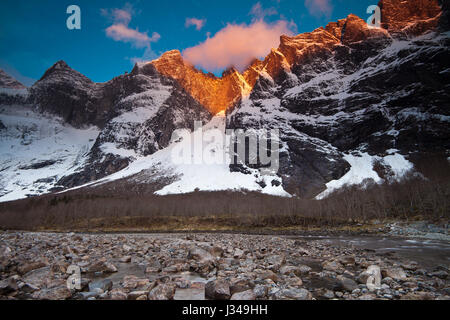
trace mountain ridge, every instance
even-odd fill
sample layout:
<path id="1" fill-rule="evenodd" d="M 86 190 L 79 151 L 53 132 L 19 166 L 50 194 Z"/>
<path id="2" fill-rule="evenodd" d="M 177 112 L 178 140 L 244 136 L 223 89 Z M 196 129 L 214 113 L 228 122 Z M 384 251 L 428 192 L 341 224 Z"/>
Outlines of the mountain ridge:
<path id="1" fill-rule="evenodd" d="M 448 6 L 444 12 L 429 10 L 411 20 L 409 16 L 398 16 L 397 25 L 388 24 L 387 29 L 367 27 L 366 22 L 353 14 L 310 32 L 290 37 L 281 35 L 279 48 L 271 50 L 264 60 L 255 59 L 242 74 L 230 66 L 220 78 L 200 71 L 185 61 L 179 51 L 172 50 L 152 62 L 136 64 L 130 73 L 123 74 L 104 83 L 95 83 L 62 61 L 56 63 L 22 96 L 0 94 L 0 127 L 2 155 L 0 159 L 0 200 L 10 199 L 88 185 L 109 184 L 115 189 L 119 183 L 138 190 L 140 185 L 151 186 L 151 192 L 195 191 L 195 183 L 189 184 L 183 176 L 204 170 L 210 174 L 197 183 L 207 189 L 244 189 L 309 198 L 321 197 L 346 184 L 377 183 L 399 179 L 413 168 L 412 159 L 419 153 L 433 153 L 450 154 L 448 144 L 450 115 L 447 107 L 450 102 L 449 57 Z M 257 130 L 279 129 L 280 135 L 280 168 L 276 175 L 263 176 L 260 166 L 244 162 L 229 166 L 191 168 L 169 164 L 168 151 L 192 134 L 194 121 L 201 121 L 210 128 Z M 387 8 L 402 8 L 404 1 L 386 0 L 381 3 Z M 208 141 L 204 151 L 210 153 L 227 151 Z M 439 5 L 437 1 L 413 0 L 412 8 L 429 3 Z M 177 129 L 186 130 L 177 141 L 171 141 L 172 135 Z M 72 144 L 70 134 L 78 135 Z M 215 185 L 210 182 L 215 179 L 219 182 Z"/>
<path id="2" fill-rule="evenodd" d="M 221 78 L 213 77 L 198 70 L 183 58 L 178 50 L 167 51 L 158 59 L 148 62 L 154 65 L 158 71 L 179 81 L 184 88 L 195 98 L 207 107 L 211 112 L 215 113 L 226 110 L 239 99 L 246 96 L 253 88 L 258 77 L 263 73 L 267 72 L 271 77 L 275 77 L 281 72 L 296 63 L 299 58 L 295 53 L 297 40 L 309 41 L 312 46 L 317 45 L 329 49 L 330 46 L 356 42 L 373 37 L 390 37 L 389 32 L 410 36 L 415 36 L 437 28 L 442 9 L 437 0 L 421 0 L 411 5 L 398 0 L 384 0 L 379 3 L 382 15 L 382 28 L 369 28 L 365 21 L 355 15 L 351 14 L 337 22 L 331 22 L 325 27 L 320 27 L 311 32 L 304 33 L 292 37 L 281 35 L 279 48 L 273 49 L 263 60 L 255 59 L 241 74 L 236 70 L 230 74 L 225 72 Z M 219 92 L 227 92 L 227 94 L 218 96 L 217 101 L 209 96 L 215 96 Z M 407 14 L 396 15 L 391 12 L 407 11 Z M 206 85 L 207 89 L 201 88 L 196 82 Z M 421 13 L 418 15 L 412 15 L 417 11 Z"/>
<path id="3" fill-rule="evenodd" d="M 3 70 L 0 69 L 0 88 L 9 89 L 13 89 L 17 90 L 26 89 L 26 86 L 25 86 L 20 82 L 13 77 L 8 74 Z"/>

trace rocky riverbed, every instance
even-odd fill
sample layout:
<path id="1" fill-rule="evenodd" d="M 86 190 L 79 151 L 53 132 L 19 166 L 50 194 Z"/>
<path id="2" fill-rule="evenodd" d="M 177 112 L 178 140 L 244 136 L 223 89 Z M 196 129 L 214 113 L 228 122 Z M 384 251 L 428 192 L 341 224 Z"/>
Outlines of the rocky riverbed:
<path id="1" fill-rule="evenodd" d="M 410 239 L 384 238 L 318 238 L 259 235 L 227 234 L 90 234 L 5 232 L 0 234 L 0 299 L 69 299 L 92 300 L 104 299 L 119 300 L 221 299 L 244 300 L 288 299 L 304 300 L 323 299 L 369 300 L 378 299 L 450 299 L 449 262 L 449 242 L 412 243 Z M 81 271 L 81 279 L 78 288 L 69 289 L 67 283 L 73 269 Z"/>

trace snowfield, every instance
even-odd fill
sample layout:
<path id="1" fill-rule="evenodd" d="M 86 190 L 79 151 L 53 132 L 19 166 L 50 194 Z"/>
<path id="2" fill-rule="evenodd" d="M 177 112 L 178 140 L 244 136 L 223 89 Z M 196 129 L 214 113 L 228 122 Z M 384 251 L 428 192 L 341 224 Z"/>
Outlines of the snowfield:
<path id="1" fill-rule="evenodd" d="M 325 198 L 332 192 L 347 185 L 360 185 L 364 188 L 364 182 L 370 179 L 376 183 L 380 183 L 384 182 L 374 170 L 373 168 L 375 161 L 380 161 L 392 171 L 393 175 L 391 179 L 395 180 L 399 179 L 409 171 L 413 169 L 413 164 L 407 160 L 395 150 L 388 150 L 388 152 L 394 153 L 383 157 L 375 156 L 371 156 L 367 153 L 360 152 L 353 154 L 347 154 L 343 157 L 351 166 L 351 168 L 344 176 L 337 180 L 332 180 L 326 184 L 327 189 L 315 197 L 318 200 Z"/>
<path id="2" fill-rule="evenodd" d="M 80 130 L 63 124 L 61 119 L 54 117 L 48 117 L 35 113 L 30 109 L 19 106 L 1 107 L 0 120 L 6 128 L 1 131 L 0 140 L 0 201 L 9 201 L 24 198 L 30 195 L 37 195 L 47 193 L 60 178 L 76 171 L 81 168 L 99 133 L 98 129 L 93 127 Z"/>
<path id="3" fill-rule="evenodd" d="M 115 154 L 133 159 L 128 167 L 104 178 L 69 190 L 102 184 L 125 178 L 133 180 L 137 183 L 152 183 L 155 178 L 171 177 L 174 181 L 154 193 L 160 195 L 187 193 L 197 191 L 219 191 L 223 190 L 248 191 L 256 191 L 268 194 L 287 197 L 292 196 L 283 189 L 281 178 L 275 175 L 264 175 L 257 169 L 246 168 L 252 173 L 231 172 L 229 168 L 229 141 L 221 138 L 225 131 L 226 119 L 225 114 L 218 114 L 207 124 L 193 132 L 186 129 L 177 130 L 173 140 L 169 146 L 149 156 L 141 156 L 133 150 L 118 148 L 114 143 L 106 143 L 101 146 L 102 152 Z M 21 106 L 10 106 L 1 108 L 0 120 L 6 127 L 0 137 L 0 202 L 9 201 L 50 192 L 60 178 L 81 170 L 99 133 L 97 128 L 76 129 L 68 125 L 64 125 L 60 119 L 41 115 Z M 388 155 L 384 157 L 373 156 L 360 152 L 345 155 L 344 159 L 352 165 L 350 171 L 339 179 L 327 183 L 327 189 L 315 198 L 322 199 L 343 186 L 363 183 L 367 178 L 379 183 L 384 182 L 373 169 L 374 161 L 378 160 L 391 169 L 396 180 L 413 168 L 411 163 L 394 149 L 387 151 Z M 196 150 L 193 146 L 193 141 L 203 132 L 203 142 L 201 150 Z M 278 186 L 271 184 L 273 180 L 280 182 Z"/>
<path id="4" fill-rule="evenodd" d="M 122 155 L 130 154 L 136 159 L 126 168 L 107 177 L 74 189 L 89 186 L 102 184 L 124 178 L 135 179 L 136 183 L 144 181 L 150 184 L 155 178 L 154 174 L 147 174 L 147 172 L 158 172 L 158 176 L 173 177 L 175 181 L 154 193 L 160 195 L 187 193 L 197 191 L 218 191 L 222 190 L 249 191 L 258 191 L 263 193 L 281 196 L 291 196 L 280 186 L 272 186 L 272 180 L 282 181 L 280 177 L 273 175 L 263 175 L 256 169 L 248 169 L 253 173 L 247 174 L 236 172 L 230 172 L 228 160 L 229 156 L 228 146 L 225 139 L 212 139 L 217 135 L 221 136 L 225 131 L 226 118 L 224 114 L 218 114 L 207 124 L 193 132 L 185 129 L 177 130 L 174 141 L 167 147 L 151 155 L 143 157 L 125 149 L 112 149 L 111 145 L 109 150 Z M 191 144 L 203 130 L 203 144 L 201 150 L 196 150 Z"/>

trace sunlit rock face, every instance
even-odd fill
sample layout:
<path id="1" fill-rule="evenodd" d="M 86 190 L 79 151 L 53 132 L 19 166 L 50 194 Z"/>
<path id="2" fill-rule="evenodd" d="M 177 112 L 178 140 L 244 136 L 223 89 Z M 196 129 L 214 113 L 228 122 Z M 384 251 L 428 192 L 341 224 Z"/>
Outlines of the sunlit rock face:
<path id="1" fill-rule="evenodd" d="M 214 114 L 225 110 L 234 102 L 242 96 L 248 93 L 251 89 L 252 85 L 252 81 L 239 73 L 236 69 L 232 68 L 226 70 L 220 79 L 211 73 L 206 74 L 200 71 L 185 61 L 178 50 L 174 50 L 165 53 L 158 59 L 151 62 L 160 73 L 170 77 L 178 81 L 192 97 L 198 101 Z"/>
<path id="2" fill-rule="evenodd" d="M 351 14 L 349 17 L 338 22 L 329 24 L 326 29 L 320 28 L 312 32 L 298 35 L 293 37 L 285 36 L 280 36 L 280 45 L 278 49 L 273 49 L 263 61 L 255 59 L 246 70 L 241 73 L 231 66 L 220 78 L 210 73 L 205 73 L 198 70 L 188 62 L 184 60 L 180 52 L 176 50 L 166 52 L 159 58 L 151 62 L 159 72 L 178 81 L 188 93 L 214 114 L 226 110 L 242 98 L 247 96 L 251 92 L 259 77 L 266 74 L 274 78 L 281 76 L 295 64 L 306 60 L 343 43 L 350 43 L 373 37 L 386 37 L 386 31 L 367 27 L 365 21 Z M 342 29 L 346 29 L 345 37 L 341 39 Z"/>
<path id="3" fill-rule="evenodd" d="M 441 1 L 435 0 L 416 0 L 412 1 L 394 0 L 380 0 L 379 5 L 382 11 L 382 27 L 386 29 L 391 33 L 402 33 L 406 35 L 413 36 L 419 35 L 427 31 L 437 27 L 441 18 Z"/>
<path id="4" fill-rule="evenodd" d="M 354 162 L 353 154 L 364 154 L 370 161 L 390 161 L 389 153 L 395 152 L 406 157 L 417 152 L 446 152 L 450 147 L 447 138 L 450 134 L 448 127 L 450 97 L 449 76 L 450 58 L 448 30 L 443 17 L 448 17 L 448 11 L 442 12 L 437 1 L 407 1 L 386 0 L 379 2 L 382 9 L 382 28 L 369 27 L 365 21 L 354 15 L 350 15 L 345 19 L 330 23 L 326 27 L 292 37 L 282 36 L 279 48 L 271 52 L 259 66 L 259 76 L 249 97 L 242 100 L 228 110 L 228 128 L 279 128 L 281 141 L 279 174 L 282 178 L 284 188 L 287 192 L 308 198 L 313 197 L 327 189 L 330 180 L 339 180 L 348 174 L 356 176 Z M 366 172 L 373 167 L 369 162 Z"/>

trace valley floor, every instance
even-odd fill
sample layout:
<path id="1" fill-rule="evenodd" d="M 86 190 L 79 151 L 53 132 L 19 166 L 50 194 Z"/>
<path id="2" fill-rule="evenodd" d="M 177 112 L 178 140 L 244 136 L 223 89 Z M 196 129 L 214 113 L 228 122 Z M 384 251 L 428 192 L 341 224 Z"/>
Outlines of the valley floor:
<path id="1" fill-rule="evenodd" d="M 236 299 L 253 300 L 289 299 L 302 300 L 343 299 L 347 300 L 450 299 L 449 267 L 450 255 L 450 245 L 448 241 L 411 238 L 401 238 L 389 235 L 366 236 L 360 235 L 306 236 L 230 234 L 217 233 L 139 234 L 34 233 L 9 231 L 0 233 L 0 298 L 5 299 L 53 299 L 170 300 Z M 81 272 L 81 287 L 68 290 L 67 283 L 70 267 Z M 380 271 L 381 282 L 374 286 L 370 285 L 367 269 Z M 407 231 L 396 225 L 391 227 L 392 232 Z"/>

